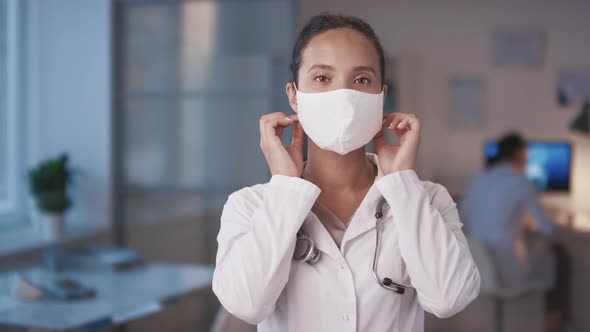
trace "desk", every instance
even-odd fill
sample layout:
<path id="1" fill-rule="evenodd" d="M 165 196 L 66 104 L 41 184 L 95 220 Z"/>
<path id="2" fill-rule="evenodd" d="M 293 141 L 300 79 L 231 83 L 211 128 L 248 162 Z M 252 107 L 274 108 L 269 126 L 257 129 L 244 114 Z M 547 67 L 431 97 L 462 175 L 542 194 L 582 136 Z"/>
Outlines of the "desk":
<path id="1" fill-rule="evenodd" d="M 540 199 L 541 203 L 554 222 L 562 226 L 567 227 L 577 232 L 586 233 L 590 232 L 590 207 L 587 201 L 574 201 L 569 195 L 559 194 L 543 194 Z"/>
<path id="2" fill-rule="evenodd" d="M 159 311 L 166 301 L 177 299 L 191 292 L 210 287 L 213 274 L 213 266 L 169 264 L 147 264 L 141 267 L 121 272 L 104 270 L 92 271 L 67 271 L 55 273 L 36 268 L 19 271 L 33 282 L 64 277 L 72 278 L 96 289 L 96 296 L 90 299 L 67 301 L 46 299 L 35 301 L 18 301 L 8 298 L 9 289 L 14 272 L 0 275 L 0 326 L 7 326 L 55 331 L 66 331 L 99 325 L 115 325 L 133 320 L 155 312 Z"/>

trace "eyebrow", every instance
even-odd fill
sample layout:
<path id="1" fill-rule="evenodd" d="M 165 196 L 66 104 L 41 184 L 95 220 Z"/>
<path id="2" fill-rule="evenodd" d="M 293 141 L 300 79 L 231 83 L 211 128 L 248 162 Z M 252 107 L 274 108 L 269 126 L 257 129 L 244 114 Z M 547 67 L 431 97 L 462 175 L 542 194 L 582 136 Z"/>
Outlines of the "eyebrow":
<path id="1" fill-rule="evenodd" d="M 358 66 L 354 68 L 355 73 L 356 72 L 363 71 L 367 71 L 372 72 L 375 76 L 376 74 L 376 73 L 375 69 L 371 66 Z"/>
<path id="2" fill-rule="evenodd" d="M 364 65 L 365 66 L 360 66 L 354 67 L 353 71 L 357 72 L 362 71 L 366 71 L 371 72 L 375 75 L 376 75 L 376 71 L 375 70 L 372 66 L 368 66 Z M 315 68 L 319 68 L 328 70 L 332 70 L 336 69 L 332 66 L 324 64 L 314 64 L 306 71 L 309 72 Z"/>
<path id="3" fill-rule="evenodd" d="M 330 70 L 334 70 L 334 67 L 329 65 L 321 64 L 314 64 L 306 71 L 309 72 L 313 69 L 318 68 Z"/>

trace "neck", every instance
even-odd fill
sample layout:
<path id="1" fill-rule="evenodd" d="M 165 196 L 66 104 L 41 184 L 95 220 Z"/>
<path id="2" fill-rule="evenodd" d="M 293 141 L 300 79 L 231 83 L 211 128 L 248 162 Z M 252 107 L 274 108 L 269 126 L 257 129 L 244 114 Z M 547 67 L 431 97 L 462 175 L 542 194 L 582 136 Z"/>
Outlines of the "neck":
<path id="1" fill-rule="evenodd" d="M 308 142 L 308 156 L 302 177 L 307 180 L 317 185 L 323 192 L 336 191 L 355 191 L 365 189 L 372 184 L 377 174 L 371 162 L 367 159 L 364 146 L 345 155 L 341 155 L 334 152 L 321 149 L 310 140 Z"/>

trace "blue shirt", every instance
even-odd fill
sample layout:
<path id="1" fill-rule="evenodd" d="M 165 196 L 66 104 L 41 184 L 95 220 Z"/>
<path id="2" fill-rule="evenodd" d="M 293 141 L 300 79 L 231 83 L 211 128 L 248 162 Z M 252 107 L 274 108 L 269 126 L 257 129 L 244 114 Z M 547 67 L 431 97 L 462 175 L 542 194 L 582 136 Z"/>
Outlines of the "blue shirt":
<path id="1" fill-rule="evenodd" d="M 526 210 L 532 215 L 539 225 L 539 232 L 550 235 L 554 229 L 553 223 L 546 217 L 538 200 L 535 187 L 525 176 L 506 164 L 500 164 L 484 171 L 473 178 L 459 206 L 462 220 L 466 225 L 471 236 L 489 245 L 497 246 L 509 241 L 513 241 L 520 226 L 522 218 L 522 213 Z"/>
<path id="2" fill-rule="evenodd" d="M 530 272 L 523 269 L 516 256 L 516 241 L 521 229 L 523 212 L 528 211 L 538 224 L 540 233 L 549 234 L 554 231 L 554 225 L 545 215 L 537 198 L 537 192 L 532 182 L 507 164 L 498 164 L 474 176 L 459 206 L 460 215 L 469 235 L 486 245 L 495 259 L 499 273 L 504 282 L 515 284 L 519 282 L 524 282 Z"/>

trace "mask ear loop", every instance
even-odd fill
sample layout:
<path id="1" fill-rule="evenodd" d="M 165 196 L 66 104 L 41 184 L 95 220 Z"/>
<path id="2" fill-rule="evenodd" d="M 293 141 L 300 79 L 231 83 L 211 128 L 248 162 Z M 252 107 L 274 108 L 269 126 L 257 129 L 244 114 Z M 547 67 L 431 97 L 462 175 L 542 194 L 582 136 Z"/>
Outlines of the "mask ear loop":
<path id="1" fill-rule="evenodd" d="M 299 92 L 297 88 L 296 83 L 293 81 L 292 83 L 297 93 L 298 92 Z"/>

